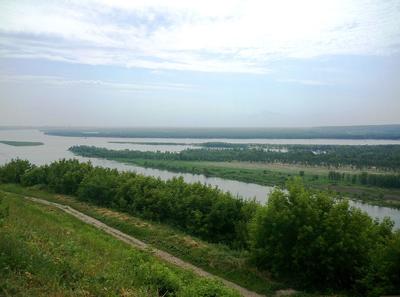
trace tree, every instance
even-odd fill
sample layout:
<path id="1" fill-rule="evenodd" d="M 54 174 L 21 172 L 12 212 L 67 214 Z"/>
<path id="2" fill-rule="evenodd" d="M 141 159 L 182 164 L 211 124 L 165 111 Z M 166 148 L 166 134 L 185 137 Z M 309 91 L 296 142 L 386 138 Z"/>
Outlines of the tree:
<path id="1" fill-rule="evenodd" d="M 1 167 L 0 168 L 0 180 L 1 182 L 10 183 L 19 183 L 21 182 L 21 178 L 32 166 L 30 162 L 26 160 L 17 159 L 13 159 L 8 163 Z"/>
<path id="2" fill-rule="evenodd" d="M 300 180 L 295 180 L 287 184 L 288 193 L 276 189 L 270 197 L 266 206 L 260 208 L 250 226 L 250 234 L 253 257 L 261 268 L 267 269 L 278 275 L 291 276 L 308 285 L 313 286 L 344 288 L 351 288 L 355 285 L 356 281 L 361 279 L 364 271 L 371 261 L 371 252 L 376 250 L 376 242 L 383 238 L 384 234 L 390 234 L 392 225 L 385 223 L 377 224 L 365 213 L 358 209 L 350 207 L 346 200 L 338 201 L 322 193 L 312 192 L 304 188 Z M 390 231 L 385 233 L 385 228 Z"/>

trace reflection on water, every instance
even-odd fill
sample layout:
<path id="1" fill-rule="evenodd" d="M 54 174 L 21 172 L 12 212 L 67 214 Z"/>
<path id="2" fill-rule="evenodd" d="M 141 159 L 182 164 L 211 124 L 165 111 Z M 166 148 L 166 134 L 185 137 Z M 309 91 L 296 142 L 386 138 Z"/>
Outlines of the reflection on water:
<path id="1" fill-rule="evenodd" d="M 145 175 L 159 177 L 164 180 L 181 175 L 187 183 L 199 182 L 215 186 L 224 191 L 249 199 L 254 198 L 264 204 L 272 188 L 270 187 L 213 177 L 206 177 L 202 175 L 195 175 L 187 173 L 176 173 L 163 170 L 139 167 L 108 160 L 82 157 L 78 157 L 69 152 L 68 148 L 74 145 L 90 145 L 112 149 L 132 149 L 146 151 L 179 151 L 191 147 L 190 145 L 156 145 L 124 144 L 108 143 L 112 141 L 157 142 L 165 142 L 165 139 L 155 138 L 147 139 L 112 138 L 90 137 L 86 138 L 74 137 L 48 136 L 37 130 L 0 130 L 0 140 L 29 141 L 37 141 L 45 143 L 41 146 L 21 147 L 8 146 L 0 143 L 0 164 L 4 164 L 14 158 L 18 157 L 22 159 L 26 159 L 35 164 L 40 165 L 48 163 L 63 158 L 75 158 L 82 161 L 86 161 L 90 160 L 94 165 L 113 168 L 126 171 L 134 171 Z M 291 140 L 245 139 L 211 139 L 168 139 L 168 142 L 191 143 L 195 143 L 211 141 L 220 141 L 242 143 L 276 143 L 285 144 L 289 143 L 318 144 L 386 144 L 387 141 L 369 140 Z M 400 227 L 400 211 L 395 209 L 370 205 L 352 201 L 352 205 L 360 208 L 368 213 L 373 217 L 381 219 L 385 216 L 388 216 L 394 220 L 397 227 Z M 392 143 L 400 144 L 400 141 L 388 141 Z"/>

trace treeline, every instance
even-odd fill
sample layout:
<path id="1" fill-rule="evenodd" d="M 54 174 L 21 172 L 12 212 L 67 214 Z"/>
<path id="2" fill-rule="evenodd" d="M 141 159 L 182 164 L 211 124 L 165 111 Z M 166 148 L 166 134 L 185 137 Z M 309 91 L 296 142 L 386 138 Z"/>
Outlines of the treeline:
<path id="1" fill-rule="evenodd" d="M 0 183 L 20 183 L 25 186 L 42 185 L 55 192 L 76 195 L 78 199 L 129 213 L 175 226 L 186 232 L 200 237 L 211 242 L 221 243 L 247 250 L 256 266 L 271 271 L 274 275 L 292 279 L 305 286 L 329 289 L 350 290 L 352 295 L 367 296 L 379 296 L 385 294 L 398 294 L 400 290 L 400 233 L 392 230 L 393 222 L 386 220 L 379 222 L 373 220 L 361 210 L 350 207 L 348 201 L 336 200 L 324 193 L 312 192 L 304 188 L 298 179 L 288 183 L 288 191 L 275 190 L 266 205 L 260 205 L 254 202 L 244 201 L 214 188 L 200 184 L 188 184 L 179 179 L 164 181 L 155 178 L 103 168 L 94 167 L 89 163 L 80 163 L 75 160 L 62 160 L 38 167 L 31 164 L 27 161 L 14 160 L 0 168 Z"/>
<path id="2" fill-rule="evenodd" d="M 196 161 L 218 161 L 222 162 L 226 161 L 269 162 L 277 162 L 291 164 L 299 164 L 315 166 L 329 166 L 338 168 L 342 166 L 351 166 L 358 169 L 367 168 L 377 168 L 389 170 L 400 170 L 400 145 L 360 146 L 318 146 L 290 145 L 287 152 L 276 150 L 257 148 L 238 148 L 214 150 L 205 148 L 201 149 L 187 149 L 178 153 L 174 152 L 147 152 L 131 150 L 113 150 L 89 146 L 74 146 L 69 149 L 74 153 L 83 156 L 116 159 L 146 159 L 169 160 Z M 215 143 L 209 146 L 215 146 Z"/>
<path id="3" fill-rule="evenodd" d="M 347 174 L 339 172 L 333 171 L 328 172 L 328 179 L 332 181 L 342 181 L 354 184 L 359 184 L 364 185 L 381 187 L 386 188 L 400 188 L 400 174 L 373 174 L 365 172 L 358 174 Z"/>
<path id="4" fill-rule="evenodd" d="M 256 203 L 237 199 L 230 194 L 200 183 L 190 184 L 184 182 L 182 178 L 176 178 L 166 181 L 129 172 L 122 173 L 106 168 L 94 167 L 89 163 L 81 163 L 76 160 L 62 160 L 38 167 L 33 165 L 26 161 L 18 160 L 9 163 L 0 169 L 0 182 L 20 183 L 25 186 L 45 185 L 54 192 L 75 195 L 82 200 L 89 201 L 107 207 L 112 207 L 148 219 L 167 223 L 208 241 L 218 243 L 222 243 L 236 247 L 243 247 L 246 243 L 246 225 L 256 208 Z"/>
<path id="5" fill-rule="evenodd" d="M 315 138 L 330 139 L 400 139 L 400 125 L 377 125 L 373 126 L 356 126 L 297 128 L 96 128 L 98 129 L 90 128 L 85 129 L 79 128 L 49 129 L 41 130 L 50 135 L 84 137 L 118 137 L 141 138 L 214 138 L 251 139 L 311 139 Z"/>

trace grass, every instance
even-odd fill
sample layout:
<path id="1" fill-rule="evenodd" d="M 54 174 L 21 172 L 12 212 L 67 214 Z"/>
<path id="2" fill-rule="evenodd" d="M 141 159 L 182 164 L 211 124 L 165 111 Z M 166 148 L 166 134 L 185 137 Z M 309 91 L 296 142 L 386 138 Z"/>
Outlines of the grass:
<path id="1" fill-rule="evenodd" d="M 73 197 L 54 194 L 34 188 L 24 188 L 18 185 L 10 184 L 2 184 L 0 189 L 4 191 L 33 196 L 68 205 L 109 225 L 146 242 L 157 248 L 164 250 L 205 270 L 229 280 L 249 289 L 266 295 L 271 297 L 278 289 L 285 289 L 288 285 L 282 282 L 278 282 L 271 279 L 268 274 L 257 271 L 252 265 L 247 262 L 248 256 L 246 252 L 234 251 L 222 245 L 210 244 L 194 237 L 189 236 L 176 229 L 160 224 L 148 221 L 109 209 L 99 207 L 79 201 Z M 297 296 L 311 296 L 310 294 L 302 293 Z"/>
<path id="2" fill-rule="evenodd" d="M 0 192 L 0 197 L 2 201 L 2 208 L 7 207 L 10 212 L 0 227 L 0 296 L 133 296 L 137 297 L 164 296 L 240 296 L 217 281 L 198 277 L 189 272 L 164 263 L 157 259 L 148 252 L 139 251 L 80 221 L 54 208 L 33 203 L 23 199 L 18 194 Z"/>
<path id="3" fill-rule="evenodd" d="M 12 146 L 39 146 L 45 144 L 41 142 L 37 142 L 19 141 L 14 141 L 0 140 L 0 143 Z"/>

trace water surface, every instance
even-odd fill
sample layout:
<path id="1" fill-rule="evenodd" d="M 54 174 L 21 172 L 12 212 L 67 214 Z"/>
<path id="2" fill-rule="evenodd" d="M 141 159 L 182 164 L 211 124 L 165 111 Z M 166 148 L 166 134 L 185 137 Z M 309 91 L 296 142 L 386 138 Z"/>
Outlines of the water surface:
<path id="1" fill-rule="evenodd" d="M 236 196 L 242 197 L 246 199 L 255 199 L 261 203 L 265 203 L 272 187 L 270 187 L 213 177 L 207 177 L 203 175 L 197 175 L 186 173 L 178 173 L 155 169 L 141 167 L 129 164 L 125 164 L 110 160 L 91 158 L 76 156 L 67 149 L 74 145 L 90 145 L 112 149 L 132 149 L 144 151 L 179 151 L 188 148 L 193 148 L 189 145 L 149 145 L 125 143 L 124 144 L 110 143 L 110 141 L 153 142 L 166 142 L 165 139 L 157 138 L 135 138 L 73 137 L 51 136 L 45 134 L 37 130 L 0 130 L 0 140 L 25 141 L 29 141 L 44 142 L 43 146 L 18 147 L 6 145 L 0 143 L 0 164 L 8 163 L 12 158 L 17 158 L 26 159 L 35 164 L 40 165 L 46 164 L 64 158 L 75 158 L 81 161 L 86 161 L 90 160 L 94 165 L 112 168 L 127 171 L 134 171 L 149 176 L 159 177 L 164 180 L 182 176 L 186 182 L 192 183 L 199 182 L 217 187 Z M 293 144 L 331 144 L 354 145 L 366 144 L 371 145 L 394 144 L 400 144 L 400 141 L 392 140 L 352 140 L 330 139 L 253 139 L 171 139 L 169 137 L 167 142 L 186 143 L 197 143 L 215 141 L 238 143 Z M 400 210 L 384 207 L 375 206 L 355 201 L 351 201 L 352 205 L 362 209 L 372 216 L 381 219 L 386 216 L 388 216 L 395 221 L 396 227 L 400 228 Z"/>

